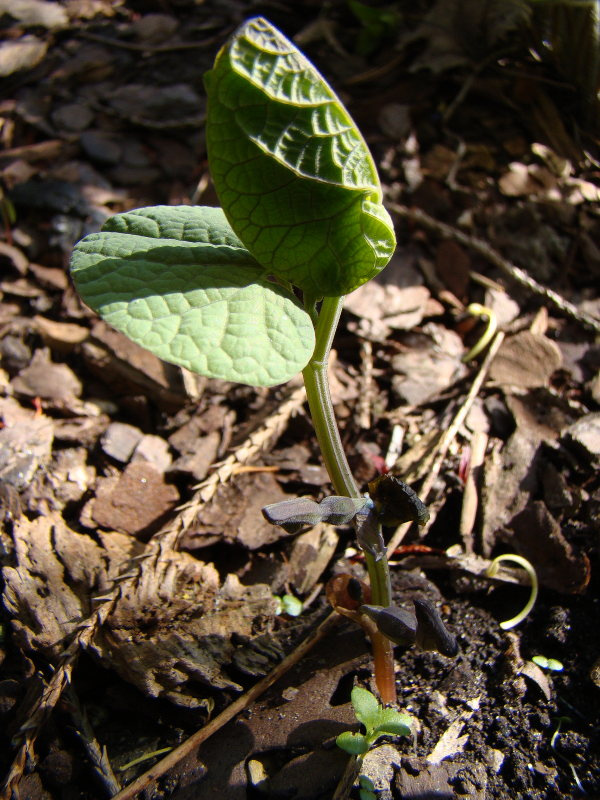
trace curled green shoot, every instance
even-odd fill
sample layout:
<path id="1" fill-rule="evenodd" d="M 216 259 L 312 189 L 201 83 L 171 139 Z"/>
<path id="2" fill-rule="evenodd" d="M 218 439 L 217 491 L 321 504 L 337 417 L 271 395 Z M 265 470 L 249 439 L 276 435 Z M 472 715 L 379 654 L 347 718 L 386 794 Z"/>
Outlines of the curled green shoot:
<path id="1" fill-rule="evenodd" d="M 472 360 L 484 350 L 491 342 L 496 332 L 498 326 L 496 314 L 493 310 L 478 303 L 472 303 L 466 309 L 468 313 L 474 316 L 487 317 L 487 322 L 486 329 L 481 337 L 462 359 L 464 364 Z"/>
<path id="2" fill-rule="evenodd" d="M 536 601 L 538 593 L 538 579 L 535 569 L 531 563 L 523 557 L 516 554 L 504 554 L 495 558 L 490 564 L 486 571 L 486 575 L 491 578 L 496 575 L 500 564 L 507 562 L 514 563 L 523 568 L 527 573 L 530 579 L 531 587 L 530 595 L 526 604 L 520 612 L 512 618 L 504 621 L 500 623 L 500 627 L 504 630 L 508 630 L 514 628 L 528 616 L 532 609 Z"/>

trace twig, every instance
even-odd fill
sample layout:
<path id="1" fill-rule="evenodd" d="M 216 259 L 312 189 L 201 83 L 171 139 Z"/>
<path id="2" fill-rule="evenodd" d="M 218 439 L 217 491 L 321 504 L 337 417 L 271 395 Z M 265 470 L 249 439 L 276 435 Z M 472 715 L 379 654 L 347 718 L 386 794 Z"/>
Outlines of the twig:
<path id="1" fill-rule="evenodd" d="M 544 299 L 562 313 L 600 335 L 600 321 L 589 314 L 580 310 L 573 304 L 551 289 L 544 287 L 527 274 L 524 270 L 510 262 L 483 240 L 466 234 L 454 227 L 436 220 L 420 209 L 412 209 L 396 203 L 388 203 L 389 209 L 400 216 L 407 218 L 445 237 L 455 240 L 477 252 L 488 261 L 497 267 L 512 280 L 518 283 L 532 293 Z"/>
<path id="2" fill-rule="evenodd" d="M 450 425 L 441 437 L 437 449 L 437 453 L 431 468 L 424 481 L 420 491 L 420 495 L 426 504 L 430 499 L 430 494 L 447 454 L 449 447 L 457 433 L 480 390 L 486 378 L 489 368 L 499 349 L 504 339 L 504 332 L 498 332 L 492 342 L 468 393 Z M 399 527 L 388 544 L 388 551 L 391 555 L 399 545 L 408 531 L 412 523 L 406 523 Z"/>
<path id="3" fill-rule="evenodd" d="M 336 612 L 332 611 L 318 627 L 305 638 L 303 642 L 266 676 L 247 692 L 232 703 L 220 714 L 195 733 L 163 759 L 117 794 L 112 800 L 131 800 L 182 760 L 238 714 L 249 706 L 293 666 L 305 656 L 318 642 L 328 634 L 341 618 Z"/>
<path id="4" fill-rule="evenodd" d="M 360 391 L 358 401 L 358 426 L 364 429 L 369 429 L 371 426 L 371 408 L 373 400 L 373 380 L 372 376 L 373 368 L 373 363 L 372 344 L 368 339 L 361 342 L 361 347 L 360 351 L 361 359 Z"/>
<path id="5" fill-rule="evenodd" d="M 482 431 L 476 431 L 471 438 L 471 448 L 469 468 L 464 487 L 459 532 L 462 540 L 465 553 L 470 554 L 474 552 L 473 538 L 472 533 L 475 522 L 478 505 L 478 476 L 484 460 L 489 435 Z"/>

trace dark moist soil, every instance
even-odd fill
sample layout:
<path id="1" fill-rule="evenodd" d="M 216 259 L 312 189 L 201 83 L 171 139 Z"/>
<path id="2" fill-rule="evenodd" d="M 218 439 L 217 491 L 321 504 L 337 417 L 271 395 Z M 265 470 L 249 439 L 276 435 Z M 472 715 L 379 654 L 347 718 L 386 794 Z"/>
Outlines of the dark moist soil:
<path id="1" fill-rule="evenodd" d="M 78 417 L 77 406 L 23 391 L 16 380 L 43 346 L 82 381 L 81 399 L 101 398 L 112 421 L 122 421 L 165 438 L 194 416 L 194 400 L 179 386 L 150 377 L 137 384 L 113 355 L 99 365 L 80 346 L 40 332 L 32 321 L 39 315 L 56 322 L 93 326 L 95 317 L 81 307 L 64 277 L 73 242 L 99 227 L 110 212 L 157 203 L 217 203 L 208 178 L 202 126 L 202 76 L 225 38 L 246 17 L 262 13 L 291 36 L 304 31 L 307 52 L 345 99 L 372 148 L 389 195 L 454 225 L 463 212 L 474 220 L 475 233 L 516 260 L 521 233 L 528 233 L 537 279 L 576 300 L 595 301 L 600 260 L 594 256 L 592 235 L 561 252 L 560 243 L 585 223 L 597 231 L 597 208 L 556 203 L 550 206 L 500 193 L 498 181 L 510 162 L 530 159 L 530 144 L 541 141 L 573 161 L 575 176 L 597 183 L 598 173 L 580 153 L 597 147 L 597 131 L 580 125 L 576 102 L 559 77 L 528 61 L 519 49 L 510 75 L 484 69 L 446 124 L 441 117 L 474 74 L 477 52 L 453 66 L 410 72 L 423 47 L 418 38 L 400 47 L 400 35 L 359 24 L 345 3 L 130 3 L 116 5 L 98 0 L 97 16 L 86 4 L 68 4 L 70 24 L 54 31 L 1 17 L 11 42 L 33 34 L 49 46 L 39 62 L 2 78 L 3 182 L 17 219 L 3 203 L 4 242 L 25 254 L 23 265 L 11 250 L 0 251 L 0 332 L 3 396 L 60 422 Z M 457 659 L 396 648 L 399 705 L 419 722 L 414 741 L 396 740 L 378 798 L 476 798 L 498 800 L 600 797 L 600 690 L 597 665 L 600 654 L 598 571 L 598 453 L 579 458 L 562 446 L 545 443 L 547 459 L 575 499 L 570 513 L 557 511 L 568 546 L 589 561 L 589 582 L 573 593 L 543 586 L 532 614 L 514 631 L 504 633 L 497 624 L 522 608 L 529 590 L 509 584 L 491 590 L 488 583 L 446 570 L 420 569 L 413 551 L 410 569 L 394 569 L 396 599 L 404 600 L 417 590 L 433 596 L 460 645 Z M 334 745 L 335 736 L 355 724 L 349 700 L 353 684 L 373 688 L 370 659 L 362 633 L 344 618 L 334 632 L 244 712 L 144 791 L 146 800 L 265 799 L 321 800 L 332 797 L 349 759 Z M 109 796 L 81 742 L 94 737 L 115 766 L 181 743 L 207 721 L 206 708 L 184 709 L 164 699 L 152 699 L 84 653 L 77 663 L 72 684 L 47 719 L 11 796 L 23 800 L 97 800 Z M 345 313 L 336 343 L 348 394 L 337 388 L 341 430 L 359 483 L 373 479 L 387 449 L 398 404 L 391 359 L 421 341 L 423 330 L 392 332 L 384 343 L 374 340 L 373 423 L 366 428 L 357 425 L 364 340 L 356 335 L 357 315 Z M 0 770 L 7 774 L 28 723 L 27 699 L 56 668 L 56 657 L 25 647 L 6 602 L 0 608 Z M 440 301 L 449 289 L 465 303 L 483 299 L 468 278 L 470 268 L 500 282 L 504 277 L 479 258 L 445 250 L 414 224 L 396 219 L 405 258 L 437 273 L 426 320 L 455 330 L 456 318 Z M 19 514 L 30 521 L 58 509 L 66 524 L 98 541 L 100 527 L 87 527 L 81 513 L 98 488 L 93 481 L 83 494 L 58 506 L 50 489 L 58 455 L 73 444 L 57 435 L 52 453 L 29 486 L 16 488 L 6 476 L 0 482 L 3 567 L 14 565 L 11 539 Z M 577 416 L 598 410 L 599 393 L 590 383 L 600 364 L 593 336 L 551 309 L 549 336 L 581 351 L 542 389 L 552 417 L 557 402 Z M 253 551 L 211 529 L 210 547 L 189 541 L 186 550 L 217 567 L 221 578 L 236 571 L 244 583 L 265 582 L 280 595 L 287 589 L 277 572 L 289 555 L 288 543 L 269 544 Z M 203 411 L 222 404 L 232 413 L 218 428 L 224 448 L 212 461 L 218 462 L 274 411 L 285 394 L 282 390 L 259 391 L 209 381 L 203 388 Z M 441 551 L 456 543 L 460 510 L 459 451 L 451 451 L 437 483 L 434 524 L 424 544 Z M 421 434 L 446 425 L 473 376 L 470 372 L 409 410 L 409 427 Z M 265 629 L 287 654 L 327 612 L 322 594 L 299 620 L 279 617 Z M 319 460 L 306 418 L 294 417 L 261 463 L 304 447 L 313 469 Z M 497 442 L 505 443 L 515 428 L 502 386 L 482 389 Z M 87 463 L 103 478 L 119 475 L 124 467 L 101 451 L 102 426 L 81 435 Z M 327 479 L 294 471 L 282 484 L 287 494 L 324 495 Z M 345 557 L 353 537 L 345 530 L 320 582 L 339 571 L 363 569 Z M 154 110 L 132 101 L 110 103 L 116 92 L 141 84 L 153 87 Z M 405 188 L 412 150 L 405 144 L 408 133 L 414 133 L 424 178 L 414 193 Z M 425 761 L 456 719 L 465 721 L 441 765 Z M 396 3 L 407 29 L 416 31 L 432 4 Z M 538 109 L 539 76 L 558 115 L 550 126 L 528 109 Z M 201 686 L 197 696 L 211 699 L 214 717 L 238 695 Z M 560 660 L 563 671 L 522 674 L 536 654 Z M 190 498 L 198 478 L 184 471 L 169 479 L 183 501 Z M 513 289 L 525 329 L 541 304 Z M 125 785 L 158 760 L 158 755 L 116 774 Z M 469 151 L 456 183 L 446 177 L 461 147 Z M 205 42 L 197 49 L 180 49 L 161 33 L 172 24 L 178 42 Z M 230 675 L 245 689 L 259 677 L 230 667 Z M 548 490 L 536 484 L 528 502 L 548 500 Z M 360 54 L 372 36 L 377 44 L 367 55 Z M 495 539 L 493 554 L 510 548 Z M 160 526 L 141 533 L 144 542 Z M 413 121 L 403 130 L 405 112 Z M 562 561 L 551 565 L 560 576 Z"/>

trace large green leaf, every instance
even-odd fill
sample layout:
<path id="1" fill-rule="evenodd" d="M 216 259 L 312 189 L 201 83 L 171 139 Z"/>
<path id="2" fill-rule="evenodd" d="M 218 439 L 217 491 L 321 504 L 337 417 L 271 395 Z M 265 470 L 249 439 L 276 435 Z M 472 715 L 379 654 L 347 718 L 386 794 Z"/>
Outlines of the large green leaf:
<path id="1" fill-rule="evenodd" d="M 175 207 L 159 206 L 116 215 L 107 221 L 102 232 L 85 237 L 75 248 L 71 263 L 71 271 L 77 289 L 84 301 L 114 327 L 161 358 L 207 376 L 256 385 L 269 386 L 287 381 L 306 365 L 314 349 L 314 330 L 309 316 L 290 292 L 267 280 L 265 271 L 246 250 L 231 229 L 221 209 L 185 206 Z"/>
<path id="2" fill-rule="evenodd" d="M 275 274 L 302 288 L 311 296 L 338 296 L 348 293 L 377 274 L 388 263 L 396 244 L 392 222 L 381 202 L 381 189 L 374 162 L 358 129 L 337 96 L 307 58 L 268 21 L 255 17 L 240 27 L 218 55 L 213 70 L 206 75 L 208 102 L 206 136 L 211 172 L 222 206 L 233 228 L 253 256 Z"/>

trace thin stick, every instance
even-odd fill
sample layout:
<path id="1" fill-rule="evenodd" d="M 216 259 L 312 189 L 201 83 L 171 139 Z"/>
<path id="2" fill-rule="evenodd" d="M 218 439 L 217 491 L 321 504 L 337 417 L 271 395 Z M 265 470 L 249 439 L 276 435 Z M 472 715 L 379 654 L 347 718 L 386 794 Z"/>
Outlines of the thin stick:
<path id="1" fill-rule="evenodd" d="M 504 339 L 504 332 L 498 332 L 490 345 L 485 357 L 468 393 L 447 430 L 443 434 L 438 445 L 436 457 L 428 474 L 425 479 L 420 492 L 422 499 L 426 504 L 430 499 L 430 494 L 447 454 L 449 448 L 481 388 L 486 378 L 490 367 Z M 413 523 L 405 523 L 397 529 L 388 546 L 388 551 L 391 556 L 399 545 Z"/>
<path id="2" fill-rule="evenodd" d="M 321 639 L 328 635 L 341 618 L 336 612 L 332 611 L 319 626 L 306 637 L 303 642 L 266 676 L 247 692 L 232 703 L 221 713 L 150 769 L 114 796 L 113 800 L 131 800 L 168 771 L 174 767 L 185 757 L 252 703 L 310 651 Z"/>
<path id="3" fill-rule="evenodd" d="M 600 320 L 580 310 L 556 292 L 543 286 L 536 281 L 523 270 L 506 259 L 486 242 L 479 238 L 467 235 L 458 229 L 445 223 L 440 222 L 419 209 L 412 209 L 396 203 L 389 203 L 388 208 L 398 215 L 409 219 L 443 236 L 457 241 L 482 255 L 485 259 L 496 266 L 506 275 L 532 293 L 542 298 L 564 314 L 600 335 Z"/>

